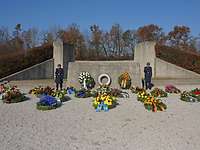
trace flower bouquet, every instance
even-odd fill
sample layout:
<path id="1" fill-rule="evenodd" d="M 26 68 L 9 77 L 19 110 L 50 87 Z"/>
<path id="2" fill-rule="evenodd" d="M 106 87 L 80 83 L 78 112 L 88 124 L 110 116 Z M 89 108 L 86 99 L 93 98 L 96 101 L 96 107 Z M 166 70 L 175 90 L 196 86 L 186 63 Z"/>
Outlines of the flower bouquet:
<path id="1" fill-rule="evenodd" d="M 17 86 L 15 86 L 11 87 L 12 88 L 6 90 L 2 96 L 2 99 L 4 103 L 16 103 L 24 101 L 28 99 L 25 95 L 26 94 L 21 93 L 19 89 L 18 90 Z"/>
<path id="2" fill-rule="evenodd" d="M 111 92 L 111 88 L 109 86 L 105 85 L 100 85 L 97 89 L 90 91 L 91 97 L 96 97 L 100 94 L 102 94 L 107 93 L 107 94 Z"/>
<path id="3" fill-rule="evenodd" d="M 165 87 L 165 92 L 170 93 L 176 93 L 177 94 L 181 92 L 180 90 L 173 85 L 168 85 L 166 86 Z"/>
<path id="4" fill-rule="evenodd" d="M 200 97 L 200 89 L 198 88 L 191 90 L 191 95 L 194 97 Z"/>
<path id="5" fill-rule="evenodd" d="M 1 101 L 3 97 L 3 93 L 4 94 L 6 90 L 4 84 L 1 84 L 0 87 L 0 99 Z"/>
<path id="6" fill-rule="evenodd" d="M 82 88 L 89 89 L 91 89 L 95 87 L 95 83 L 94 78 L 92 78 L 89 72 L 81 72 L 79 76 L 79 83 L 81 84 Z"/>
<path id="7" fill-rule="evenodd" d="M 110 95 L 115 97 L 122 98 L 129 98 L 129 94 L 128 93 L 121 90 L 115 88 L 111 88 Z"/>
<path id="8" fill-rule="evenodd" d="M 153 88 L 155 89 L 151 91 L 151 95 L 155 97 L 161 97 L 159 98 L 163 97 L 167 97 L 168 95 L 166 92 L 161 89 L 157 88 Z"/>
<path id="9" fill-rule="evenodd" d="M 30 90 L 29 93 L 30 94 L 32 94 L 36 96 L 36 97 L 40 97 L 42 95 L 52 95 L 54 92 L 54 88 L 52 88 L 48 86 L 44 88 L 40 86 L 39 87 L 35 87 L 35 88 Z"/>
<path id="10" fill-rule="evenodd" d="M 11 90 L 14 86 L 13 87 L 9 86 L 11 85 L 7 83 L 9 82 L 2 82 L 0 86 L 0 100 L 3 100 L 3 97 L 5 97 L 6 93 L 7 92 Z"/>
<path id="11" fill-rule="evenodd" d="M 140 91 L 137 96 L 137 100 L 143 102 L 151 95 L 148 93 L 144 90 L 145 91 Z"/>
<path id="12" fill-rule="evenodd" d="M 179 98 L 183 101 L 190 102 L 200 102 L 200 89 L 196 88 L 196 89 L 189 91 L 191 92 L 184 91 L 181 93 L 181 97 Z"/>
<path id="13" fill-rule="evenodd" d="M 108 94 L 114 97 L 123 98 L 129 98 L 129 94 L 128 93 L 123 91 L 119 89 L 113 88 L 108 87 L 110 86 L 105 85 L 101 85 L 100 87 L 93 91 L 91 91 L 91 93 L 92 97 L 96 97 L 100 94 Z"/>
<path id="14" fill-rule="evenodd" d="M 138 98 L 137 96 L 138 101 L 142 101 L 140 102 L 144 103 L 145 110 L 146 109 L 150 111 L 156 112 L 158 111 L 162 111 L 166 109 L 167 109 L 167 105 L 162 102 L 158 99 L 156 99 L 156 98 L 145 91 L 140 91 L 138 94 Z"/>
<path id="15" fill-rule="evenodd" d="M 111 89 L 110 86 L 104 85 L 103 85 L 98 88 L 96 90 L 98 94 L 103 94 L 107 93 L 107 94 L 111 93 Z"/>
<path id="16" fill-rule="evenodd" d="M 82 89 L 75 91 L 75 97 L 82 98 L 87 98 L 92 96 L 91 91 L 87 90 L 83 88 Z"/>
<path id="17" fill-rule="evenodd" d="M 75 94 L 76 90 L 74 87 L 71 86 L 66 88 L 66 93 L 70 95 L 73 94 Z"/>
<path id="18" fill-rule="evenodd" d="M 132 87 L 130 88 L 132 93 L 137 94 L 140 92 L 145 91 L 145 89 L 137 87 Z"/>
<path id="19" fill-rule="evenodd" d="M 118 81 L 119 84 L 122 89 L 129 89 L 131 86 L 131 80 L 130 76 L 128 72 L 125 72 L 119 76 Z"/>
<path id="20" fill-rule="evenodd" d="M 36 107 L 38 110 L 44 110 L 42 111 L 48 110 L 55 109 L 61 106 L 62 104 L 62 102 L 58 99 L 55 98 L 55 97 L 47 95 L 43 95 L 45 96 L 41 96 L 40 100 L 41 101 L 37 102 Z"/>
<path id="21" fill-rule="evenodd" d="M 5 92 L 5 88 L 4 84 L 1 84 L 0 87 L 0 94 Z"/>
<path id="22" fill-rule="evenodd" d="M 145 109 L 148 109 L 146 110 L 156 112 L 159 111 L 165 111 L 163 110 L 167 109 L 167 105 L 162 102 L 158 99 L 157 99 L 153 96 L 148 96 L 146 100 L 145 98 L 144 105 Z"/>
<path id="23" fill-rule="evenodd" d="M 110 94 L 112 95 L 110 96 L 119 97 L 120 97 L 122 92 L 122 91 L 116 88 L 111 88 Z"/>
<path id="24" fill-rule="evenodd" d="M 63 102 L 64 100 L 65 102 L 64 98 L 65 100 L 66 90 L 60 90 L 58 91 L 54 91 L 51 96 L 56 97 L 54 98 L 58 99 Z"/>
<path id="25" fill-rule="evenodd" d="M 103 94 L 99 94 L 93 101 L 93 106 L 96 110 L 96 112 L 98 112 L 102 110 L 107 111 L 112 108 L 114 108 L 117 104 L 116 98 L 112 96 L 105 93 Z"/>

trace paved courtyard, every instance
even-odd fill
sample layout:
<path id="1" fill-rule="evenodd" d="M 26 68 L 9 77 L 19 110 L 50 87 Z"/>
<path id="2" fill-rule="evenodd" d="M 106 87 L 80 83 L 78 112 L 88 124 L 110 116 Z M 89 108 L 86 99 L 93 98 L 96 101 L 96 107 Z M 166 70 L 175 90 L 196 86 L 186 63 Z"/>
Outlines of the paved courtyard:
<path id="1" fill-rule="evenodd" d="M 83 150 L 163 150 L 200 150 L 200 104 L 196 103 L 187 103 L 179 100 L 179 95 L 172 94 L 167 98 L 163 99 L 168 106 L 167 110 L 163 112 L 159 112 L 155 113 L 145 110 L 142 103 L 138 102 L 135 95 L 131 94 L 129 99 L 118 99 L 119 104 L 116 108 L 112 109 L 108 112 L 102 112 L 96 113 L 92 105 L 92 98 L 79 99 L 72 96 L 70 101 L 65 102 L 63 106 L 57 109 L 43 112 L 36 109 L 36 103 L 39 99 L 31 95 L 27 95 L 32 99 L 21 103 L 13 104 L 6 104 L 0 103 L 0 149 L 3 150 Z M 27 81 L 28 82 L 15 82 L 25 93 L 39 83 L 39 82 L 32 83 Z M 200 86 L 194 85 L 177 86 L 181 89 L 191 89 Z M 45 81 L 42 85 L 48 84 L 52 86 L 54 85 L 51 81 Z"/>

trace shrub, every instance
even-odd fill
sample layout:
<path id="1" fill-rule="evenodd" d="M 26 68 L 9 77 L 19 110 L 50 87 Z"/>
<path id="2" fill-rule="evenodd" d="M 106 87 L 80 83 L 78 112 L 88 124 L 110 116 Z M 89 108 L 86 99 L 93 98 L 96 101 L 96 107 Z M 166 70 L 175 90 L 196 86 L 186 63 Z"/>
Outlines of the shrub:
<path id="1" fill-rule="evenodd" d="M 52 58 L 53 56 L 53 49 L 52 45 L 46 44 L 48 45 L 45 45 L 31 49 L 29 49 L 27 54 L 26 55 L 22 52 L 16 52 L 4 54 L 0 56 L 0 78 L 2 78 L 6 76 L 14 73 L 24 69 L 32 66 L 36 64 Z"/>
<path id="2" fill-rule="evenodd" d="M 166 46 L 156 44 L 156 56 L 161 59 L 176 65 L 184 68 L 195 72 L 200 74 L 200 56 L 199 54 L 194 52 L 190 52 L 184 51 L 180 49 L 179 48 Z"/>

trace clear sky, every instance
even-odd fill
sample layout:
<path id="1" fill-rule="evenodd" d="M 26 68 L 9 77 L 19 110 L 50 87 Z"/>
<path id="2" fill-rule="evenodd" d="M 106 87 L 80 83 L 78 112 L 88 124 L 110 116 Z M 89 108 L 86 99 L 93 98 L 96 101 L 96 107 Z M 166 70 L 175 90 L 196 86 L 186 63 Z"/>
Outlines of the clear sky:
<path id="1" fill-rule="evenodd" d="M 166 32 L 170 30 L 175 25 L 185 25 L 190 27 L 193 35 L 198 35 L 200 32 L 200 0 L 0 0 L 0 26 L 7 26 L 11 29 L 14 28 L 15 24 L 20 23 L 24 29 L 32 27 L 37 27 L 42 30 L 47 29 L 56 25 L 60 25 L 61 27 L 65 27 L 72 23 L 76 23 L 80 26 L 82 31 L 89 29 L 89 26 L 93 24 L 97 24 L 103 29 L 108 30 L 113 23 L 119 23 L 125 29 L 131 28 L 132 29 L 136 29 L 140 26 L 153 23 L 157 24 L 163 28 Z"/>

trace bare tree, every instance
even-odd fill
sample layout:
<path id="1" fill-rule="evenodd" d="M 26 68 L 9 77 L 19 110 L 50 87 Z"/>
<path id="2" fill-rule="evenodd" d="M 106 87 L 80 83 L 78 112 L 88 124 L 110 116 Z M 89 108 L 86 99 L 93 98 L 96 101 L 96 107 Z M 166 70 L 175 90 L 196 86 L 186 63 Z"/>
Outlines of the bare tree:
<path id="1" fill-rule="evenodd" d="M 23 32 L 22 35 L 23 40 L 26 48 L 32 48 L 38 45 L 39 45 L 39 33 L 38 29 L 35 28 L 32 28 L 28 29 L 29 30 Z"/>
<path id="2" fill-rule="evenodd" d="M 0 43 L 5 43 L 9 41 L 10 39 L 10 37 L 8 27 L 2 26 L 0 28 Z"/>
<path id="3" fill-rule="evenodd" d="M 15 30 L 13 32 L 13 36 L 16 38 L 20 38 L 20 33 L 21 35 L 22 28 L 21 24 L 17 24 L 15 27 Z"/>
<path id="4" fill-rule="evenodd" d="M 171 30 L 168 34 L 168 40 L 170 40 L 171 44 L 174 46 L 187 45 L 188 40 L 189 42 L 190 36 L 190 28 L 185 26 L 175 26 L 172 31 Z"/>
<path id="5" fill-rule="evenodd" d="M 125 51 L 128 53 L 131 53 L 131 51 L 133 55 L 134 54 L 134 50 L 135 46 L 138 42 L 139 41 L 137 36 L 137 32 L 134 30 L 127 30 L 123 33 L 122 37 Z"/>
<path id="6" fill-rule="evenodd" d="M 63 30 L 59 32 L 60 34 L 61 40 L 62 38 L 64 42 L 70 44 L 74 46 L 75 50 L 76 58 L 79 59 L 83 57 L 83 55 L 85 55 L 86 46 L 84 36 L 81 32 L 78 25 L 77 24 L 73 24 L 69 26 L 68 26 L 66 30 Z"/>
<path id="7" fill-rule="evenodd" d="M 122 35 L 123 31 L 120 25 L 119 24 L 115 24 L 111 27 L 110 34 L 111 40 L 115 56 L 116 55 L 121 55 L 122 51 Z"/>
<path id="8" fill-rule="evenodd" d="M 90 43 L 92 48 L 95 49 L 96 53 L 97 53 L 97 57 L 100 55 L 102 48 L 103 50 L 102 45 L 102 33 L 104 33 L 100 30 L 99 26 L 95 25 L 92 25 L 90 28 L 91 32 L 92 32 L 91 36 L 91 40 Z M 105 54 L 107 54 L 106 52 Z"/>
<path id="9" fill-rule="evenodd" d="M 151 25 L 146 25 L 142 27 L 138 28 L 137 33 L 140 40 L 141 41 L 154 41 L 158 42 L 162 36 L 163 35 L 162 28 L 161 29 L 158 25 L 150 24 Z"/>

